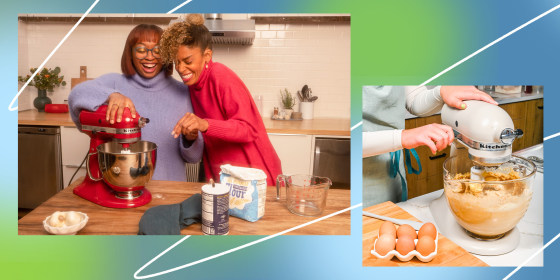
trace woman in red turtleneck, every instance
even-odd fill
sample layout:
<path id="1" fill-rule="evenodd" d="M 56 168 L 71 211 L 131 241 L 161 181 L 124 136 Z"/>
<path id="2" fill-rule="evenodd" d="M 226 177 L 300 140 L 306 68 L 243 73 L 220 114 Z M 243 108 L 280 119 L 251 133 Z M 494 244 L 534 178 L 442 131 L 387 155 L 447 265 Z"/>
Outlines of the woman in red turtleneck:
<path id="1" fill-rule="evenodd" d="M 162 58 L 168 62 L 175 62 L 175 68 L 185 84 L 189 86 L 194 113 L 187 113 L 178 122 L 172 133 L 177 137 L 183 134 L 195 134 L 201 131 L 204 136 L 205 146 L 203 155 L 205 166 L 205 172 L 207 179 L 219 180 L 220 166 L 224 164 L 261 169 L 266 173 L 268 186 L 274 186 L 277 175 L 282 174 L 280 161 L 269 139 L 259 113 L 248 89 L 237 75 L 223 64 L 212 62 L 211 34 L 204 25 L 202 16 L 195 14 L 190 14 L 186 21 L 173 24 L 164 33 L 160 42 L 162 50 Z"/>

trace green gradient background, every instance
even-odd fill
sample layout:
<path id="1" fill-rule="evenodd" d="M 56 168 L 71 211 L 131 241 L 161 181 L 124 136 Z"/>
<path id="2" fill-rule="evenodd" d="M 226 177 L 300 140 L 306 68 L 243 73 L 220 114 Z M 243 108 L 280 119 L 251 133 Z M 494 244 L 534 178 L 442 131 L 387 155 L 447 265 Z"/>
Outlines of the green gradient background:
<path id="1" fill-rule="evenodd" d="M 314 0 L 298 1 L 209 1 L 195 0 L 177 12 L 308 13 L 351 13 L 352 39 L 351 72 L 352 126 L 361 121 L 361 86 L 366 85 L 408 85 L 419 84 L 471 53 L 533 17 L 560 3 L 556 1 L 543 1 L 536 4 L 532 1 L 448 1 L 440 0 L 418 1 L 325 1 Z M 5 134 L 0 141 L 6 149 L 0 167 L 2 177 L 0 203 L 0 266 L 0 279 L 133 279 L 133 273 L 148 261 L 180 239 L 176 236 L 17 236 L 17 148 L 17 113 L 6 110 L 17 90 L 17 14 L 22 13 L 83 13 L 94 1 L 55 0 L 51 1 L 24 0 L 4 2 L 0 14 L 0 21 L 3 27 L 4 66 L 0 71 L 3 88 L 0 98 L 4 106 L 0 113 Z M 505 277 L 513 268 L 423 268 L 361 268 L 361 208 L 352 212 L 352 236 L 282 236 L 202 264 L 153 279 L 283 279 L 287 278 L 372 279 L 389 276 L 393 279 L 429 277 L 433 279 L 492 279 Z M 558 11 L 484 52 L 436 80 L 431 84 L 544 84 L 547 91 L 560 89 L 558 82 L 559 15 Z M 182 265 L 261 238 L 257 236 L 235 236 L 215 237 L 195 236 L 188 239 L 140 274 L 145 275 Z M 182 1 L 120 1 L 101 0 L 92 13 L 160 13 L 169 11 Z M 352 132 L 352 206 L 361 203 L 361 127 Z M 545 268 L 525 268 L 518 272 L 516 279 L 539 278 L 553 275 L 555 262 L 559 254 L 558 244 L 553 244 L 545 253 Z M 554 209 L 545 207 L 545 243 L 560 231 L 558 223 L 546 214 L 554 213 Z M 560 131 L 560 125 L 550 121 L 559 117 L 553 110 L 545 110 L 545 136 Z M 546 194 L 545 203 L 552 208 L 551 197 L 557 197 L 559 191 L 549 187 L 551 182 L 545 178 Z M 558 143 L 552 140 L 546 144 L 547 157 L 554 154 Z M 547 98 L 547 106 L 560 99 L 550 94 Z M 522 68 L 529 63 L 540 67 Z M 525 44 L 532 41 L 546 44 Z M 552 161 L 548 168 L 554 168 Z"/>

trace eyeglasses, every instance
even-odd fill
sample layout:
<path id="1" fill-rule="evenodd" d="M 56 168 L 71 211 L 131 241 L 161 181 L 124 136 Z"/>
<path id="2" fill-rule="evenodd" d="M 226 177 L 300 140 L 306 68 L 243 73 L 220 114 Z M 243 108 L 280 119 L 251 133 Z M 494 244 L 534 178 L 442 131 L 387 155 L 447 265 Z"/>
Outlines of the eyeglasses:
<path id="1" fill-rule="evenodd" d="M 159 59 L 160 57 L 160 50 L 159 46 L 156 46 L 150 49 L 149 49 L 144 46 L 139 46 L 135 48 L 134 49 L 134 54 L 137 59 L 145 59 L 143 58 L 147 57 L 149 51 L 150 52 L 151 50 L 153 58 Z"/>

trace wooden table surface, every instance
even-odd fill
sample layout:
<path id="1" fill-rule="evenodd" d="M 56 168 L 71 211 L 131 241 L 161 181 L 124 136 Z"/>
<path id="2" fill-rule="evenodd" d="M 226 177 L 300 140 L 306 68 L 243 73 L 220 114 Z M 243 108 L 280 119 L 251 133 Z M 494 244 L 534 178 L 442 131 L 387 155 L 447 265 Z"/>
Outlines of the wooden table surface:
<path id="1" fill-rule="evenodd" d="M 119 209 L 107 208 L 95 204 L 73 194 L 72 189 L 83 179 L 80 179 L 45 202 L 18 221 L 18 234 L 23 235 L 43 235 L 48 234 L 43 227 L 42 221 L 56 211 L 78 211 L 86 213 L 89 217 L 88 224 L 77 234 L 82 235 L 137 235 L 139 219 L 147 209 L 159 205 L 179 203 L 193 195 L 200 192 L 203 183 L 195 183 L 164 181 L 150 181 L 147 186 L 152 194 L 152 201 L 148 204 L 139 208 Z M 350 190 L 332 189 L 328 190 L 327 207 L 321 216 L 313 217 L 304 217 L 293 214 L 286 209 L 285 202 L 285 189 L 281 188 L 281 199 L 276 201 L 276 187 L 268 187 L 264 216 L 256 222 L 249 222 L 236 217 L 229 216 L 230 235 L 271 235 L 291 228 L 343 209 L 350 207 Z M 350 235 L 350 210 L 343 213 L 288 233 L 292 235 Z M 201 224 L 196 223 L 181 230 L 181 234 L 188 235 L 202 235 Z"/>
<path id="2" fill-rule="evenodd" d="M 379 259 L 372 255 L 371 252 L 375 239 L 377 238 L 379 229 L 384 221 L 366 216 L 362 216 L 362 256 L 363 266 L 488 266 L 488 265 L 448 239 L 440 233 L 438 237 L 438 252 L 432 261 L 425 263 L 420 261 L 415 257 L 411 260 L 407 262 L 402 262 L 396 256 L 389 260 Z M 363 209 L 364 211 L 393 218 L 420 221 L 392 202 L 385 202 L 380 204 Z"/>

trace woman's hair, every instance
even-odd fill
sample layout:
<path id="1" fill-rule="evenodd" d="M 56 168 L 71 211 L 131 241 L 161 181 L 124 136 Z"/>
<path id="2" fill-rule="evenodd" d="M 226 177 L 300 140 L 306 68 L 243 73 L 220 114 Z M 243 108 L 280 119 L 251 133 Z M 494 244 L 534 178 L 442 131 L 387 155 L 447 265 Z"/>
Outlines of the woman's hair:
<path id="1" fill-rule="evenodd" d="M 132 50 L 135 44 L 144 41 L 158 42 L 163 32 L 163 29 L 155 25 L 145 24 L 141 24 L 132 29 L 127 38 L 123 52 L 121 60 L 121 70 L 125 76 L 132 76 L 137 73 L 137 72 L 132 62 L 133 57 Z M 165 65 L 165 62 L 162 70 L 168 76 L 172 75 L 173 71 L 172 65 Z"/>
<path id="2" fill-rule="evenodd" d="M 181 22 L 177 22 L 168 27 L 161 36 L 160 46 L 162 61 L 168 64 L 172 64 L 176 56 L 177 50 L 180 45 L 184 45 L 190 47 L 199 47 L 203 53 L 207 49 L 212 49 L 212 36 L 208 29 L 204 25 L 204 18 L 199 14 L 189 14 L 186 18 L 186 20 Z"/>

